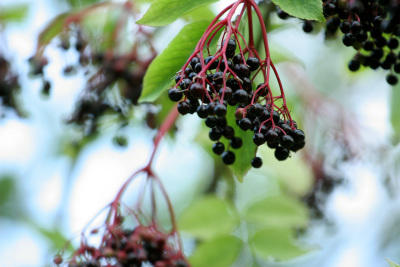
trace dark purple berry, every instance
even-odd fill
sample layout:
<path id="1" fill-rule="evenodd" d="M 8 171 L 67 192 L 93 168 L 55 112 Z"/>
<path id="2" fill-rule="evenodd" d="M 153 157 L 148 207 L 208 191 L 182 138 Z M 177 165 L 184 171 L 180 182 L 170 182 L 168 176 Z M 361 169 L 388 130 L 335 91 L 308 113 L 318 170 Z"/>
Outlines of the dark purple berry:
<path id="1" fill-rule="evenodd" d="M 235 159 L 235 154 L 231 151 L 226 151 L 222 153 L 222 158 L 223 162 L 227 165 L 230 165 L 234 163 Z"/>
<path id="2" fill-rule="evenodd" d="M 254 157 L 251 162 L 251 165 L 255 168 L 260 168 L 262 165 L 262 159 L 259 157 Z"/>
<path id="3" fill-rule="evenodd" d="M 214 143 L 212 149 L 215 154 L 220 155 L 224 152 L 225 148 L 224 144 L 220 142 L 216 142 L 218 143 Z"/>

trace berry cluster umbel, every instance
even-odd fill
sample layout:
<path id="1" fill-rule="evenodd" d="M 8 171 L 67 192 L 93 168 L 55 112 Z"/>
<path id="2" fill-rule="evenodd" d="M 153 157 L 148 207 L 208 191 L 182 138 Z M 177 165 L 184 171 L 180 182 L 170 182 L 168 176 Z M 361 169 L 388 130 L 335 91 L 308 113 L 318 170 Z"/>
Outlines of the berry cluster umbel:
<path id="1" fill-rule="evenodd" d="M 327 38 L 334 36 L 339 31 L 343 34 L 342 41 L 345 46 L 353 47 L 357 52 L 349 63 L 348 68 L 352 71 L 357 71 L 363 66 L 373 69 L 381 68 L 387 71 L 386 81 L 391 85 L 397 85 L 400 72 L 400 53 L 399 49 L 400 27 L 400 2 L 397 0 L 353 0 L 349 1 L 333 0 L 323 0 L 323 10 L 326 21 L 326 29 L 325 34 Z M 304 21 L 303 28 L 304 32 L 309 32 L 313 31 L 313 23 L 310 21 Z M 284 12 L 278 9 L 278 16 L 283 19 L 290 17 Z"/>
<path id="2" fill-rule="evenodd" d="M 296 152 L 305 146 L 305 136 L 291 117 L 287 107 L 282 85 L 277 71 L 270 58 L 265 27 L 257 5 L 252 1 L 238 1 L 220 13 L 208 28 L 196 47 L 195 51 L 175 78 L 176 85 L 168 91 L 169 97 L 172 101 L 179 102 L 177 108 L 182 115 L 197 113 L 199 117 L 205 120 L 206 126 L 210 128 L 209 138 L 215 142 L 212 149 L 215 154 L 221 155 L 224 163 L 229 165 L 235 163 L 235 155 L 234 151 L 242 146 L 243 141 L 228 122 L 226 116 L 230 112 L 234 112 L 236 117 L 237 129 L 245 131 L 253 131 L 253 141 L 258 146 L 265 144 L 275 150 L 275 157 L 279 160 L 284 160 L 289 157 L 291 151 Z M 254 46 L 252 25 L 252 20 L 249 15 L 249 41 L 245 40 L 238 29 L 243 14 L 246 9 L 254 9 L 258 16 L 260 25 L 263 29 L 263 38 L 266 55 L 266 59 L 261 59 Z M 271 68 L 279 84 L 281 95 L 274 96 L 270 87 L 269 80 Z M 224 29 L 220 43 L 214 54 L 210 53 L 210 44 L 220 29 Z M 241 3 L 243 5 L 242 9 L 235 22 L 232 21 L 233 14 Z M 256 156 L 251 163 L 253 167 L 261 167 L 262 159 Z M 264 81 L 255 87 L 255 79 L 261 77 Z M 227 11 L 228 13 L 224 19 L 218 21 Z"/>
<path id="3" fill-rule="evenodd" d="M 79 248 L 75 252 L 73 258 L 66 263 L 66 267 L 139 267 L 143 266 L 164 267 L 189 267 L 189 264 L 181 252 L 176 250 L 171 242 L 171 236 L 158 230 L 156 226 L 146 226 L 140 225 L 131 230 L 122 228 L 122 225 L 114 225 L 103 235 L 100 247 L 91 246 L 83 242 Z M 63 259 L 57 256 L 54 260 L 56 264 L 61 265 Z"/>
<path id="4" fill-rule="evenodd" d="M 119 38 L 125 27 L 130 27 L 131 17 L 135 18 L 136 14 L 131 2 L 127 1 L 126 3 L 109 3 L 105 2 L 87 7 L 75 13 L 71 13 L 67 18 L 61 33 L 57 36 L 61 50 L 71 54 L 71 50 L 77 54 L 78 58 L 76 63 L 66 65 L 63 70 L 64 76 L 70 76 L 80 71 L 85 75 L 85 85 L 76 103 L 74 111 L 67 122 L 75 125 L 83 133 L 83 137 L 91 137 L 98 133 L 100 122 L 108 115 L 112 115 L 113 120 L 117 119 L 121 126 L 127 125 L 133 105 L 136 105 L 141 94 L 143 77 L 150 63 L 157 54 L 152 44 L 152 31 L 140 25 L 136 25 L 129 30 L 134 32 L 135 38 L 131 44 L 121 43 Z M 99 43 L 99 39 L 89 38 L 90 35 L 82 23 L 86 16 L 98 9 L 107 5 L 115 5 L 116 8 L 120 8 L 123 14 L 120 21 L 111 30 L 111 40 L 107 39 Z M 37 51 L 30 60 L 32 67 L 32 74 L 43 78 L 43 85 L 42 94 L 46 96 L 50 95 L 51 84 L 45 77 L 45 67 L 49 63 L 44 55 L 48 44 L 41 44 L 39 39 Z M 104 42 L 112 42 L 112 46 Z"/>

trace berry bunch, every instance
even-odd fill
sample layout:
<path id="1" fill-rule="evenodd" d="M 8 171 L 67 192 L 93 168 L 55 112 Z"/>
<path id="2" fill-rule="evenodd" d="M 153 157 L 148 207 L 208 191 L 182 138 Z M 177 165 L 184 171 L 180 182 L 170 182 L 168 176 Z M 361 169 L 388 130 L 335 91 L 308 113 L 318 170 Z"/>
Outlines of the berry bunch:
<path id="1" fill-rule="evenodd" d="M 195 113 L 205 121 L 206 126 L 210 128 L 209 137 L 214 142 L 213 149 L 214 154 L 221 155 L 225 164 L 233 164 L 235 160 L 234 150 L 242 146 L 243 140 L 237 136 L 233 126 L 228 123 L 227 114 L 232 113 L 236 116 L 237 129 L 245 131 L 254 131 L 253 140 L 256 145 L 260 146 L 266 143 L 270 148 L 275 149 L 275 155 L 278 160 L 284 160 L 289 157 L 290 151 L 296 152 L 305 146 L 305 136 L 291 117 L 287 107 L 282 85 L 276 69 L 270 57 L 265 26 L 260 10 L 253 0 L 240 0 L 225 9 L 215 18 L 198 43 L 193 54 L 189 58 L 175 78 L 176 85 L 168 91 L 169 97 L 172 101 L 178 102 L 177 109 L 182 115 Z M 255 11 L 260 25 L 263 31 L 263 39 L 266 58 L 261 58 L 254 46 L 253 25 L 251 10 Z M 250 37 L 246 40 L 239 30 L 240 21 L 247 10 Z M 279 84 L 280 95 L 274 96 L 269 81 L 272 70 Z M 211 53 L 210 45 L 217 37 L 218 31 L 222 31 L 222 35 L 215 53 Z M 251 163 L 254 168 L 262 167 L 262 159 L 256 156 Z M 234 21 L 233 15 L 240 6 L 243 7 Z M 257 79 L 264 81 L 255 86 Z M 225 18 L 220 18 L 226 14 Z M 221 140 L 225 137 L 225 142 Z"/>
<path id="2" fill-rule="evenodd" d="M 152 168 L 152 164 L 159 140 L 164 136 L 165 132 L 161 131 L 157 136 L 154 145 L 152 155 L 146 166 L 138 170 L 128 178 L 119 190 L 114 199 L 107 207 L 107 213 L 105 223 L 99 227 L 93 228 L 90 232 L 90 236 L 86 235 L 86 230 L 82 230 L 80 246 L 65 263 L 65 267 L 142 267 L 146 266 L 153 267 L 191 267 L 183 254 L 182 243 L 178 231 L 172 204 L 166 191 L 158 176 L 155 175 Z M 133 208 L 129 207 L 122 202 L 122 197 L 130 183 L 135 179 L 141 179 L 138 177 L 144 178 L 146 182 L 141 184 L 137 201 Z M 159 202 L 163 198 L 170 218 L 171 228 L 167 233 L 159 224 L 157 216 L 158 212 Z M 147 193 L 150 193 L 149 198 L 151 208 L 144 212 L 143 208 Z M 55 264 L 60 265 L 64 262 L 62 256 L 59 253 L 53 260 Z M 127 218 L 132 219 L 135 226 L 128 227 L 124 222 Z M 155 193 L 156 190 L 160 190 L 162 198 L 156 198 Z M 126 207 L 128 214 L 125 215 L 122 211 L 122 207 Z M 100 240 L 97 243 L 89 242 L 89 240 Z M 168 125 L 172 125 L 175 119 L 171 119 Z"/>
<path id="3" fill-rule="evenodd" d="M 8 60 L 4 56 L 0 54 L 0 115 L 2 115 L 1 111 L 2 107 L 6 108 L 10 108 L 16 111 L 18 115 L 22 115 L 22 114 L 17 104 L 16 98 L 16 94 L 20 91 L 20 88 L 18 80 L 18 76 L 12 71 L 11 66 Z"/>
<path id="4" fill-rule="evenodd" d="M 82 92 L 68 121 L 78 126 L 85 136 L 91 136 L 97 133 L 99 122 L 106 115 L 113 115 L 120 121 L 122 127 L 127 122 L 132 105 L 136 105 L 142 90 L 142 82 L 146 69 L 157 53 L 152 45 L 152 31 L 140 25 L 131 28 L 131 23 L 136 14 L 131 2 L 127 1 L 126 3 L 103 3 L 92 5 L 75 13 L 71 13 L 65 20 L 63 31 L 58 36 L 60 49 L 70 53 L 71 49 L 79 55 L 76 63 L 66 65 L 63 71 L 64 76 L 73 75 L 79 70 L 86 76 L 86 85 Z M 100 8 L 107 8 L 110 4 L 121 10 L 121 16 L 111 31 L 113 33 L 107 38 L 93 37 L 83 23 L 86 17 Z M 35 55 L 30 60 L 32 67 L 32 74 L 44 77 L 44 67 L 49 63 L 43 55 L 48 43 L 41 43 L 40 38 L 38 48 Z M 129 28 L 135 36 L 135 40 L 128 44 L 119 42 L 120 34 L 127 29 L 124 28 Z M 50 94 L 51 84 L 43 77 L 43 85 L 42 94 L 46 95 Z M 45 32 L 41 35 L 46 36 Z M 51 29 L 49 26 L 46 30 Z"/>
<path id="5" fill-rule="evenodd" d="M 325 34 L 327 38 L 335 36 L 339 29 L 343 34 L 342 41 L 345 46 L 353 47 L 357 52 L 349 63 L 348 68 L 352 71 L 358 71 L 362 65 L 373 69 L 381 68 L 389 72 L 386 77 L 386 81 L 391 85 L 397 84 L 400 71 L 400 53 L 399 49 L 400 27 L 400 2 L 396 0 L 353 0 L 349 1 L 333 0 L 323 0 L 323 10 L 326 21 L 326 29 Z M 311 32 L 314 24 L 310 21 L 304 21 L 303 28 L 304 32 Z M 278 16 L 283 19 L 289 16 L 284 12 L 278 9 Z"/>
<path id="6" fill-rule="evenodd" d="M 140 225 L 131 230 L 124 229 L 121 225 L 113 225 L 102 237 L 101 245 L 98 247 L 91 246 L 83 242 L 75 252 L 71 260 L 68 261 L 68 267 L 129 267 L 136 266 L 173 267 L 189 267 L 189 264 L 181 252 L 176 250 L 170 242 L 172 237 L 158 230 L 156 226 L 146 226 Z M 60 265 L 59 255 L 55 258 Z"/>

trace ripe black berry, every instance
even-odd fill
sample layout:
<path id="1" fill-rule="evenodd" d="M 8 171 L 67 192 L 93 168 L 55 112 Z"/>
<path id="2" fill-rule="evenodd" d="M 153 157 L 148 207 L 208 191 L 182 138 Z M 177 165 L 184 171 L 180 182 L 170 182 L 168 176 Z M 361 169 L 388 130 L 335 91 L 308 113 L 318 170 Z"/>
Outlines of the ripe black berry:
<path id="1" fill-rule="evenodd" d="M 228 139 L 232 139 L 234 137 L 234 133 L 235 133 L 233 128 L 230 126 L 225 126 L 223 129 L 222 135 Z"/>
<path id="2" fill-rule="evenodd" d="M 215 154 L 220 155 L 224 152 L 225 148 L 224 144 L 220 142 L 217 142 L 216 144 L 215 142 L 212 148 L 212 149 Z"/>
<path id="3" fill-rule="evenodd" d="M 198 98 L 202 97 L 203 93 L 203 86 L 199 83 L 193 83 L 190 87 L 189 91 L 191 96 L 197 98 Z"/>
<path id="4" fill-rule="evenodd" d="M 289 135 L 284 135 L 283 137 L 282 135 L 281 141 L 281 145 L 285 148 L 290 149 L 294 144 L 294 139 Z"/>
<path id="5" fill-rule="evenodd" d="M 244 90 L 242 89 L 241 89 L 237 90 L 237 91 L 233 93 L 233 100 L 234 98 L 237 102 L 242 103 L 246 103 L 248 100 L 248 95 L 249 97 L 248 93 Z"/>
<path id="6" fill-rule="evenodd" d="M 217 125 L 217 119 L 214 117 L 210 116 L 206 118 L 205 123 L 207 127 L 211 128 Z"/>
<path id="7" fill-rule="evenodd" d="M 207 118 L 208 114 L 207 106 L 203 105 L 200 105 L 197 109 L 197 113 L 200 118 Z"/>
<path id="8" fill-rule="evenodd" d="M 215 127 L 213 127 L 209 132 L 209 137 L 212 141 L 216 141 L 220 139 L 222 135 L 222 133 L 220 129 Z"/>
<path id="9" fill-rule="evenodd" d="M 249 57 L 246 62 L 249 67 L 250 67 L 250 71 L 254 71 L 259 68 L 260 64 L 260 60 L 259 62 L 258 58 L 254 57 Z"/>
<path id="10" fill-rule="evenodd" d="M 258 146 L 262 145 L 263 143 L 264 145 L 265 139 L 265 138 L 263 134 L 261 133 L 255 133 L 253 136 L 253 142 Z"/>
<path id="11" fill-rule="evenodd" d="M 277 13 L 278 17 L 282 19 L 287 19 L 289 16 L 286 12 L 278 8 Z"/>
<path id="12" fill-rule="evenodd" d="M 170 90 L 169 88 L 168 94 L 169 98 L 173 101 L 176 102 L 180 100 L 182 98 L 183 94 L 179 89 L 175 88 L 171 88 Z"/>
<path id="13" fill-rule="evenodd" d="M 231 139 L 230 142 L 230 146 L 235 149 L 240 149 L 238 148 L 242 147 L 243 142 L 241 138 L 237 137 L 235 137 Z"/>
<path id="14" fill-rule="evenodd" d="M 252 159 L 251 164 L 254 168 L 260 168 L 262 165 L 262 159 L 260 157 L 256 157 Z"/>
<path id="15" fill-rule="evenodd" d="M 312 32 L 313 29 L 313 25 L 311 21 L 304 21 L 302 28 L 304 32 L 308 33 Z"/>
<path id="16" fill-rule="evenodd" d="M 289 154 L 289 150 L 280 146 L 278 146 L 275 150 L 274 154 L 277 160 L 282 161 L 288 158 Z"/>
<path id="17" fill-rule="evenodd" d="M 350 61 L 348 65 L 348 68 L 352 71 L 357 71 L 360 67 L 360 62 L 358 60 L 354 60 L 354 59 Z"/>
<path id="18" fill-rule="evenodd" d="M 388 76 L 387 74 L 386 80 L 388 84 L 392 85 L 396 85 L 398 81 L 398 79 L 395 75 L 391 74 L 389 74 Z"/>
<path id="19" fill-rule="evenodd" d="M 214 112 L 216 116 L 222 117 L 226 115 L 227 110 L 226 106 L 220 103 L 218 103 L 214 108 Z"/>
<path id="20" fill-rule="evenodd" d="M 390 40 L 389 38 L 388 44 L 387 44 L 390 49 L 396 49 L 398 47 L 399 43 L 398 39 L 392 38 Z"/>
<path id="21" fill-rule="evenodd" d="M 188 114 L 190 110 L 190 106 L 188 102 L 186 101 L 181 101 L 183 102 L 179 102 L 177 108 L 179 113 L 183 115 L 184 115 Z"/>
<path id="22" fill-rule="evenodd" d="M 235 154 L 231 151 L 224 151 L 222 154 L 222 158 L 223 162 L 227 165 L 230 165 L 234 163 L 235 159 Z"/>
<path id="23" fill-rule="evenodd" d="M 252 125 L 252 123 L 249 118 L 244 118 L 240 120 L 239 121 L 239 126 L 241 129 L 247 131 L 245 130 L 251 129 Z"/>
<path id="24" fill-rule="evenodd" d="M 344 35 L 342 40 L 344 45 L 347 46 L 351 46 L 353 45 L 355 40 L 353 35 L 349 33 L 348 33 Z"/>

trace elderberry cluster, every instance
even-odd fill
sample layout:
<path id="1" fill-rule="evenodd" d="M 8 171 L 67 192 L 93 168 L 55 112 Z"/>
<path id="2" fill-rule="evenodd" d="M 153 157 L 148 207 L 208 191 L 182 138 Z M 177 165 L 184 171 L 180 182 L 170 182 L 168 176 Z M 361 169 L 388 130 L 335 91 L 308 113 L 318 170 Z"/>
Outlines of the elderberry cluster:
<path id="1" fill-rule="evenodd" d="M 181 252 L 176 250 L 169 242 L 169 236 L 161 232 L 154 226 L 145 226 L 141 225 L 131 230 L 123 229 L 119 227 L 113 227 L 111 231 L 105 234 L 103 237 L 101 246 L 98 248 L 83 243 L 76 251 L 73 258 L 68 263 L 67 267 L 140 267 L 144 266 L 163 267 L 189 267 L 189 264 Z M 54 261 L 60 265 L 62 261 L 58 255 Z"/>
<path id="2" fill-rule="evenodd" d="M 65 52 L 71 53 L 71 50 L 77 54 L 77 62 L 65 66 L 62 73 L 66 76 L 70 76 L 75 74 L 79 71 L 85 75 L 85 87 L 76 103 L 73 111 L 67 122 L 74 125 L 83 133 L 83 137 L 94 137 L 98 132 L 98 128 L 106 116 L 116 121 L 122 127 L 127 124 L 133 105 L 136 105 L 141 94 L 143 77 L 148 66 L 155 55 L 151 53 L 139 57 L 136 53 L 136 46 L 132 50 L 125 53 L 101 50 L 83 34 L 78 25 L 59 35 L 59 43 L 58 47 Z M 42 95 L 47 96 L 50 94 L 51 86 L 50 82 L 45 78 L 45 73 L 44 68 L 48 65 L 48 61 L 43 55 L 42 51 L 30 58 L 32 75 L 42 77 L 43 84 L 42 89 Z M 119 145 L 127 142 L 114 142 L 115 144 Z"/>
<path id="3" fill-rule="evenodd" d="M 1 110 L 4 106 L 4 108 L 10 108 L 16 111 L 20 116 L 22 111 L 20 111 L 16 100 L 16 96 L 20 90 L 19 82 L 18 80 L 18 76 L 12 71 L 11 66 L 9 62 L 5 57 L 0 54 L 0 115 L 3 115 Z"/>
<path id="4" fill-rule="evenodd" d="M 197 113 L 199 117 L 205 120 L 205 125 L 210 128 L 209 139 L 215 142 L 212 148 L 214 153 L 221 156 L 224 163 L 228 165 L 235 163 L 235 155 L 234 150 L 241 148 L 244 141 L 239 137 L 232 126 L 228 124 L 227 117 L 228 110 L 233 108 L 236 118 L 237 129 L 245 131 L 250 130 L 254 131 L 253 141 L 258 147 L 265 143 L 271 148 L 275 149 L 275 157 L 279 160 L 284 160 L 289 157 L 290 151 L 297 151 L 305 146 L 305 137 L 303 132 L 297 128 L 296 123 L 290 119 L 285 118 L 286 114 L 273 103 L 266 104 L 270 93 L 266 84 L 260 84 L 254 89 L 253 79 L 263 66 L 258 58 L 250 55 L 246 58 L 242 52 L 236 53 L 237 44 L 235 39 L 229 39 L 226 47 L 225 56 L 209 56 L 204 59 L 199 54 L 192 56 L 185 69 L 177 74 L 175 79 L 176 85 L 168 91 L 169 98 L 173 101 L 179 102 L 177 108 L 181 115 Z M 255 156 L 251 163 L 253 167 L 258 168 L 263 164 L 261 158 Z"/>
<path id="5" fill-rule="evenodd" d="M 326 25 L 325 36 L 328 38 L 335 36 L 339 30 L 343 34 L 342 41 L 345 46 L 353 47 L 357 52 L 348 64 L 348 68 L 352 71 L 357 71 L 363 66 L 373 69 L 381 68 L 387 71 L 386 81 L 391 85 L 397 85 L 400 72 L 400 53 L 399 49 L 400 29 L 400 2 L 397 0 L 355 0 L 351 1 L 329 0 L 323 0 L 323 12 L 326 19 Z M 304 32 L 313 32 L 313 22 L 304 20 L 303 27 Z M 290 16 L 283 11 L 278 9 L 278 16 L 284 20 Z"/>

